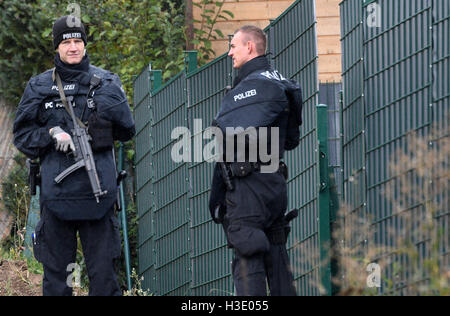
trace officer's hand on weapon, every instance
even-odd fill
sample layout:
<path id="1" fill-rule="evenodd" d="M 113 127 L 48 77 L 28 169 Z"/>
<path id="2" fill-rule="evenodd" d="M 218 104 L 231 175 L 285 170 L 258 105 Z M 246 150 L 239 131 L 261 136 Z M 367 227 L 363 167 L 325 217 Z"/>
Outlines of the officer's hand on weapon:
<path id="1" fill-rule="evenodd" d="M 67 152 L 69 148 L 73 151 L 75 151 L 75 146 L 73 142 L 72 137 L 58 126 L 54 127 L 49 132 L 52 137 L 56 142 L 56 150 L 60 151 Z"/>

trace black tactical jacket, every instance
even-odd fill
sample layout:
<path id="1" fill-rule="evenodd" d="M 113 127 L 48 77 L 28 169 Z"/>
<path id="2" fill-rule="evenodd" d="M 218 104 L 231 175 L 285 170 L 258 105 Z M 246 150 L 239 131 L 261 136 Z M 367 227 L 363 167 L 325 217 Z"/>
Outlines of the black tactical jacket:
<path id="1" fill-rule="evenodd" d="M 30 79 L 21 100 L 18 108 L 14 125 L 14 144 L 22 152 L 31 158 L 39 158 L 41 166 L 41 190 L 40 200 L 41 206 L 46 208 L 63 220 L 80 220 L 99 219 L 111 209 L 117 197 L 116 172 L 115 162 L 111 151 L 93 152 L 102 190 L 108 190 L 108 194 L 100 198 L 100 204 L 95 200 L 87 174 L 83 167 L 70 175 L 59 184 L 54 183 L 55 177 L 75 162 L 70 155 L 55 150 L 55 146 L 48 130 L 58 125 L 66 132 L 70 134 L 73 127 L 72 119 L 62 104 L 56 83 L 52 79 L 53 68 Z M 67 97 L 74 96 L 74 112 L 77 117 L 86 122 L 93 111 L 97 111 L 98 117 L 112 122 L 114 139 L 122 141 L 129 141 L 135 133 L 135 126 L 129 106 L 118 75 L 90 65 L 89 59 L 86 55 L 82 62 L 76 65 L 69 65 L 62 63 L 57 53 L 55 59 L 55 67 L 62 80 L 64 91 Z M 88 95 L 91 77 L 95 74 L 101 78 L 100 84 Z M 88 98 L 91 105 L 86 106 Z"/>
<path id="2" fill-rule="evenodd" d="M 221 108 L 214 121 L 214 125 L 218 126 L 224 134 L 227 127 L 241 127 L 245 129 L 249 127 L 279 127 L 279 158 L 282 159 L 285 150 L 292 150 L 298 146 L 300 138 L 299 127 L 302 123 L 301 111 L 302 107 L 301 87 L 295 82 L 284 77 L 270 66 L 268 59 L 264 56 L 260 56 L 246 63 L 240 70 L 233 84 L 233 88 L 224 96 Z M 220 205 L 224 206 L 226 188 L 222 179 L 220 169 L 216 163 L 214 173 L 209 206 L 212 216 L 216 220 L 215 208 Z"/>

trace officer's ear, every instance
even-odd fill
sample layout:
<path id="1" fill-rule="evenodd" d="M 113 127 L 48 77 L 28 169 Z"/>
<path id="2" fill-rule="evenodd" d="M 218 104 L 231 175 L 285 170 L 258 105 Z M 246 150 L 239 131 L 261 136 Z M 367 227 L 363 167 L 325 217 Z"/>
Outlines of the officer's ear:
<path id="1" fill-rule="evenodd" d="M 254 49 L 254 45 L 252 41 L 247 41 L 247 49 L 249 54 L 251 54 L 252 53 Z"/>

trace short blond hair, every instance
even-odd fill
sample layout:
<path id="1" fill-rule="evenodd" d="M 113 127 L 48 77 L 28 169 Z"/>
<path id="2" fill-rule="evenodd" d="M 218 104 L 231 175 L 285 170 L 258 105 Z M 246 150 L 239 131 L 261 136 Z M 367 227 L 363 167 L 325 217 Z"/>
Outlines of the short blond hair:
<path id="1" fill-rule="evenodd" d="M 245 41 L 253 41 L 255 44 L 257 53 L 260 55 L 264 55 L 266 53 L 267 47 L 267 37 L 263 30 L 258 27 L 251 25 L 246 25 L 236 30 L 234 34 L 236 34 L 240 32 L 246 35 Z"/>

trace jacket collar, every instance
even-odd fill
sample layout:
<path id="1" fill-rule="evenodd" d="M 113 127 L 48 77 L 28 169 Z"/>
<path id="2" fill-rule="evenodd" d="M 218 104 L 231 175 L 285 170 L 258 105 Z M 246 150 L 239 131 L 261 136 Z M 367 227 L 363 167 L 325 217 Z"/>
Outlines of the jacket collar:
<path id="1" fill-rule="evenodd" d="M 78 64 L 73 65 L 67 64 L 61 61 L 59 53 L 57 53 L 54 60 L 55 68 L 58 73 L 63 81 L 68 82 L 78 81 L 83 84 L 89 83 L 90 79 L 89 72 L 90 63 L 89 58 L 87 54 L 83 57 L 82 61 Z"/>
<path id="2" fill-rule="evenodd" d="M 266 55 L 262 55 L 251 60 L 244 64 L 239 71 L 237 76 L 234 80 L 233 85 L 234 87 L 238 85 L 242 80 L 252 73 L 257 70 L 267 70 L 271 69 L 271 67 L 268 59 Z"/>

